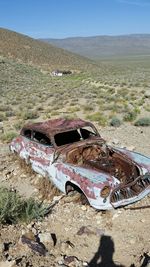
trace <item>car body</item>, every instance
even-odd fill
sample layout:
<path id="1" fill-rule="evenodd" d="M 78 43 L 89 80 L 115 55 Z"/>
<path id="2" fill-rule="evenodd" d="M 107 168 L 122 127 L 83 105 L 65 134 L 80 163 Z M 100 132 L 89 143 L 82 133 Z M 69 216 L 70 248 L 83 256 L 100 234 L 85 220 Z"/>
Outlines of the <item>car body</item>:
<path id="1" fill-rule="evenodd" d="M 138 153 L 119 148 L 115 148 L 107 145 L 105 141 L 100 135 L 94 125 L 90 122 L 79 119 L 61 119 L 48 120 L 44 122 L 31 123 L 24 126 L 21 131 L 19 136 L 12 140 L 10 146 L 10 150 L 16 153 L 27 162 L 31 164 L 33 170 L 44 176 L 48 176 L 58 189 L 65 193 L 68 193 L 73 190 L 78 189 L 85 195 L 90 205 L 95 208 L 101 210 L 106 210 L 133 203 L 148 195 L 150 191 L 150 158 L 149 158 Z"/>

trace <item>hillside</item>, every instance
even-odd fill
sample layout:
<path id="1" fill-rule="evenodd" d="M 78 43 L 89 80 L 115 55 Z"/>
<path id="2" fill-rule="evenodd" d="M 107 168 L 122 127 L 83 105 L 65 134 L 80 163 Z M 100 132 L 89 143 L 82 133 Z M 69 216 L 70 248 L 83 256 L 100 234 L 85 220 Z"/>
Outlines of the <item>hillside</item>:
<path id="1" fill-rule="evenodd" d="M 150 55 L 150 34 L 132 34 L 134 35 L 114 36 L 106 36 L 84 37 L 78 37 L 62 39 L 43 39 L 43 41 L 47 42 L 72 52 L 88 57 L 92 59 L 98 59 L 104 57 L 129 56 Z"/>
<path id="2" fill-rule="evenodd" d="M 0 55 L 11 58 L 20 60 L 22 62 L 27 63 L 33 65 L 37 65 L 42 67 L 46 69 L 60 68 L 73 69 L 78 70 L 87 69 L 93 65 L 91 61 L 80 56 L 66 51 L 62 49 L 54 47 L 54 46 L 31 38 L 29 37 L 12 31 L 0 28 Z"/>

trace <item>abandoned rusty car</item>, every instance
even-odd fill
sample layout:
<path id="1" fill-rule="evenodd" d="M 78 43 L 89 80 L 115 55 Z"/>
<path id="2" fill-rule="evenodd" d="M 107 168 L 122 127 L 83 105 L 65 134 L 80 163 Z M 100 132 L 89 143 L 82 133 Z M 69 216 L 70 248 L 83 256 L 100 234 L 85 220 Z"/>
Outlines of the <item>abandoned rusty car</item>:
<path id="1" fill-rule="evenodd" d="M 149 158 L 138 153 L 119 148 L 115 148 L 107 145 L 104 139 L 100 135 L 95 127 L 92 123 L 79 119 L 70 120 L 68 119 L 55 119 L 47 121 L 30 124 L 25 125 L 17 138 L 13 139 L 10 145 L 10 151 L 15 152 L 28 163 L 30 163 L 33 170 L 44 176 L 48 176 L 58 189 L 67 194 L 71 191 L 78 189 L 87 199 L 90 205 L 95 208 L 101 210 L 106 210 L 133 203 L 148 195 L 150 191 L 150 158 Z"/>

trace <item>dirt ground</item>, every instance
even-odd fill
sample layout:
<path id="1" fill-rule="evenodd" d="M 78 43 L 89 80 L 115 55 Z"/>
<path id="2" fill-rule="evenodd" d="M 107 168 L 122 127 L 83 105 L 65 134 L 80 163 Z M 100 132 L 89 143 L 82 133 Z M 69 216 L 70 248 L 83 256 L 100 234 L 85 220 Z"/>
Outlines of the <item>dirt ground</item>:
<path id="1" fill-rule="evenodd" d="M 52 200 L 55 204 L 51 211 L 43 221 L 33 222 L 28 225 L 24 224 L 18 225 L 0 226 L 0 267 L 7 266 L 21 266 L 25 267 L 30 266 L 38 267 L 65 266 L 111 267 L 116 267 L 120 266 L 131 267 L 140 267 L 149 266 L 150 256 L 150 229 L 149 225 L 150 219 L 150 195 L 136 203 L 119 209 L 108 211 L 97 211 L 87 205 L 83 205 L 79 199 L 78 195 L 70 196 L 65 196 L 55 191 L 43 201 L 50 204 Z M 8 146 L 1 144 L 0 149 L 0 184 L 16 189 L 19 193 L 25 197 L 32 196 L 39 199 L 43 199 L 42 182 L 39 187 L 39 182 L 43 178 L 39 175 L 34 173 L 20 164 L 19 160 L 9 153 Z M 150 157 L 150 147 L 149 142 L 150 128 L 129 126 L 124 125 L 118 128 L 110 127 L 99 129 L 102 137 L 115 146 L 120 146 L 129 148 L 144 154 Z M 27 246 L 23 241 L 23 235 L 33 241 L 31 246 Z M 40 241 L 37 241 L 37 236 Z"/>

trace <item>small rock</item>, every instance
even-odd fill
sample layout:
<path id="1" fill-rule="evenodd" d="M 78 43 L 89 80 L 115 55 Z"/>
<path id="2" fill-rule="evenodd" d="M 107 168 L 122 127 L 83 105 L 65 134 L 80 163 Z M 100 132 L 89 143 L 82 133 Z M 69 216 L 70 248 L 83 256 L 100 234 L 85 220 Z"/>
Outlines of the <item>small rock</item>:
<path id="1" fill-rule="evenodd" d="M 31 230 L 29 230 L 29 231 L 24 233 L 23 235 L 27 238 L 31 240 L 37 241 L 36 240 L 35 236 Z M 22 230 L 22 232 L 23 232 L 23 231 Z"/>
<path id="2" fill-rule="evenodd" d="M 2 244 L 4 243 L 0 244 L 0 253 L 3 253 L 4 251 L 4 244 Z"/>
<path id="3" fill-rule="evenodd" d="M 85 234 L 90 235 L 90 234 L 94 234 L 96 233 L 92 230 L 88 228 L 90 227 L 84 226 L 83 226 L 78 230 L 77 235 L 81 235 Z"/>
<path id="4" fill-rule="evenodd" d="M 81 208 L 84 212 L 85 211 L 87 210 L 87 207 L 83 205 Z"/>
<path id="5" fill-rule="evenodd" d="M 19 177 L 22 178 L 27 178 L 27 175 L 25 174 L 23 174 Z"/>
<path id="6" fill-rule="evenodd" d="M 64 264 L 65 262 L 66 266 L 73 267 L 79 267 L 83 266 L 82 260 L 81 262 L 76 256 L 65 256 L 64 260 Z"/>
<path id="7" fill-rule="evenodd" d="M 115 139 L 112 141 L 113 144 L 118 145 L 119 144 L 119 140 Z"/>
<path id="8" fill-rule="evenodd" d="M 75 262 L 76 257 L 74 256 L 66 256 L 64 260 L 65 264 L 69 264 L 73 262 L 74 260 Z"/>
<path id="9" fill-rule="evenodd" d="M 116 219 L 115 218 L 119 217 L 119 213 L 118 215 L 117 213 L 113 215 L 112 220 Z"/>
<path id="10" fill-rule="evenodd" d="M 39 254 L 40 255 L 46 256 L 47 252 L 47 250 L 44 244 L 40 242 L 39 241 L 38 239 L 37 241 L 35 235 L 34 238 L 31 238 L 31 236 L 23 235 L 20 240 L 20 245 L 21 243 L 24 247 L 25 245 L 25 249 L 27 247 L 32 250 Z M 32 235 L 34 234 L 31 231 Z"/>
<path id="11" fill-rule="evenodd" d="M 62 265 L 64 262 L 64 260 L 63 256 L 59 256 L 54 260 L 60 265 Z"/>
<path id="12" fill-rule="evenodd" d="M 125 148 L 128 150 L 133 151 L 135 150 L 135 147 L 134 146 L 130 146 Z"/>
<path id="13" fill-rule="evenodd" d="M 81 263 L 84 265 L 82 266 L 88 266 L 88 263 L 86 262 Z"/>
<path id="14" fill-rule="evenodd" d="M 33 227 L 32 229 L 32 233 L 35 235 L 37 235 L 38 231 L 38 230 Z"/>
<path id="15" fill-rule="evenodd" d="M 27 225 L 28 230 L 29 229 L 33 229 L 31 228 L 35 225 L 34 224 L 32 221 L 31 223 Z"/>
<path id="16" fill-rule="evenodd" d="M 65 254 L 69 253 L 70 249 L 71 251 L 74 246 L 70 241 L 65 241 L 67 242 L 62 242 L 60 246 L 60 249 L 63 254 Z"/>
<path id="17" fill-rule="evenodd" d="M 40 233 L 38 236 L 40 240 L 40 242 L 41 242 L 46 245 L 47 244 L 51 244 L 49 245 L 54 246 L 54 242 L 52 238 L 50 233 L 48 232 L 44 232 L 46 233 Z"/>
<path id="18" fill-rule="evenodd" d="M 136 240 L 134 239 L 132 239 L 128 242 L 131 244 L 135 244 L 136 242 Z"/>
<path id="19" fill-rule="evenodd" d="M 34 188 L 33 192 L 36 193 L 38 193 L 40 191 L 36 188 Z"/>
<path id="20" fill-rule="evenodd" d="M 58 201 L 62 198 L 62 194 L 61 196 L 54 196 L 53 199 L 54 203 L 56 201 Z"/>
<path id="21" fill-rule="evenodd" d="M 118 209 L 118 214 L 121 214 L 122 212 L 121 208 L 119 211 Z"/>
<path id="22" fill-rule="evenodd" d="M 150 98 L 150 91 L 146 91 L 144 94 L 144 95 L 146 98 Z"/>

